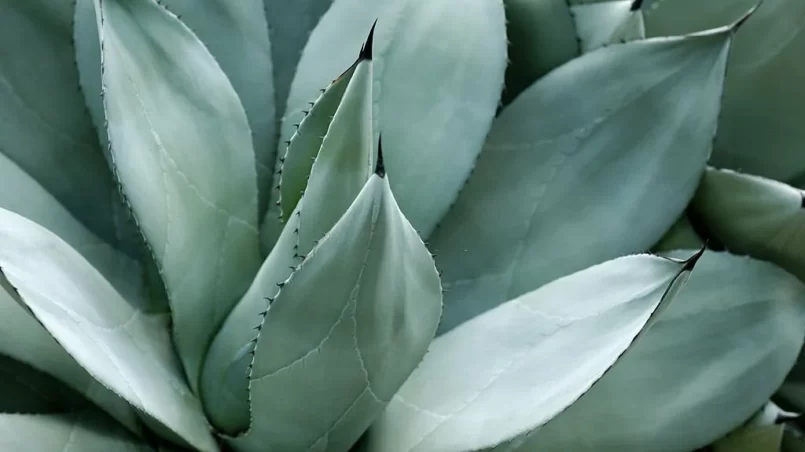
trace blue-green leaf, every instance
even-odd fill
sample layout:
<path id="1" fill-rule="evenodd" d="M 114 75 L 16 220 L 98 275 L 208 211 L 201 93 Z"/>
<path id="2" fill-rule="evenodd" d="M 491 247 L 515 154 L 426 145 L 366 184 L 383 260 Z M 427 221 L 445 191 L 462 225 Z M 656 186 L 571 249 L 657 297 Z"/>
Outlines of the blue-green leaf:
<path id="1" fill-rule="evenodd" d="M 647 40 L 609 46 L 589 53 L 553 71 L 533 85 L 504 110 L 496 120 L 474 172 L 451 211 L 429 241 L 443 275 L 445 289 L 445 316 L 440 328 L 443 332 L 486 310 L 562 276 L 622 255 L 642 251 L 654 245 L 678 218 L 693 195 L 708 158 L 719 109 L 722 84 L 732 30 L 724 28 L 696 36 Z"/>
<path id="2" fill-rule="evenodd" d="M 174 340 L 192 387 L 196 388 L 205 353 L 216 330 L 250 283 L 259 265 L 257 218 L 257 185 L 251 135 L 246 115 L 231 83 L 207 49 L 185 25 L 153 0 L 96 0 L 103 58 L 104 102 L 113 157 L 117 173 L 139 225 L 155 256 L 165 282 L 171 304 Z"/>

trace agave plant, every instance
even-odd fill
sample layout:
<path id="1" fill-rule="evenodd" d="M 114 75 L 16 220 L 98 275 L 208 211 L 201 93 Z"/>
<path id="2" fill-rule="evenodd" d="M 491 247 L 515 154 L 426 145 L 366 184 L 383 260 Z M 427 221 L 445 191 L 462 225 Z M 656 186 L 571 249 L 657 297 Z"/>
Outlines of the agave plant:
<path id="1" fill-rule="evenodd" d="M 792 416 L 768 402 L 773 397 L 788 410 L 799 410 L 805 403 L 797 359 L 805 337 L 805 235 L 801 178 L 805 173 L 802 88 L 805 6 L 798 0 L 637 1 L 525 0 L 237 0 L 0 0 L 0 385 L 0 444 L 4 450 L 157 451 L 607 451 L 772 451 L 802 446 L 777 423 Z"/>

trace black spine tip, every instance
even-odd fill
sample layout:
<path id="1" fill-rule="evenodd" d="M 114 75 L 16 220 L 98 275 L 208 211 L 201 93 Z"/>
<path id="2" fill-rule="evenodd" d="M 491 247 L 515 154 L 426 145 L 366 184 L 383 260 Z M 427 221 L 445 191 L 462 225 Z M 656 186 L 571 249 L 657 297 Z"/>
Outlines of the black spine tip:
<path id="1" fill-rule="evenodd" d="M 801 195 L 801 208 L 805 209 L 805 191 L 803 191 Z"/>
<path id="2" fill-rule="evenodd" d="M 707 243 L 706 241 L 699 251 L 686 261 L 685 262 L 684 266 L 682 271 L 687 271 L 689 272 L 693 270 L 696 264 L 702 256 L 707 248 Z"/>
<path id="3" fill-rule="evenodd" d="M 630 8 L 630 11 L 635 11 L 639 10 L 642 6 L 644 2 L 643 0 L 633 0 L 632 4 Z"/>
<path id="4" fill-rule="evenodd" d="M 359 60 L 372 60 L 373 56 L 373 46 L 374 34 L 377 22 L 377 18 L 371 28 L 367 39 L 363 45 L 360 52 L 359 56 Z"/>
<path id="5" fill-rule="evenodd" d="M 383 155 L 382 142 L 382 136 L 378 143 L 378 147 L 377 160 L 375 170 L 375 174 L 382 178 L 384 178 L 386 174 L 384 163 Z"/>

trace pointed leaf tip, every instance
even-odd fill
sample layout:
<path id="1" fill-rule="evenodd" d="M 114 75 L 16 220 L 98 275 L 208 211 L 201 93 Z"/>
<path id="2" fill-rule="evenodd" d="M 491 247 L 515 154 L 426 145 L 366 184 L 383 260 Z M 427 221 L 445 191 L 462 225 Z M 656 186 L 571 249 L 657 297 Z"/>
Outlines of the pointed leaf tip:
<path id="1" fill-rule="evenodd" d="M 643 0 L 634 0 L 630 8 L 630 11 L 636 11 L 640 9 L 644 3 Z"/>
<path id="2" fill-rule="evenodd" d="M 707 247 L 707 240 L 704 244 L 699 251 L 686 261 L 682 271 L 692 271 L 697 263 L 704 253 Z"/>
<path id="3" fill-rule="evenodd" d="M 371 28 L 368 36 L 365 42 L 362 46 L 361 51 L 359 55 L 359 60 L 372 60 L 373 54 L 373 46 L 374 34 L 377 22 L 377 18 L 373 24 Z"/>
<path id="4" fill-rule="evenodd" d="M 757 11 L 759 7 L 763 4 L 764 0 L 759 0 L 752 8 L 747 11 L 744 15 L 734 22 L 730 29 L 733 33 L 738 31 L 743 24 Z"/>
<path id="5" fill-rule="evenodd" d="M 380 137 L 378 143 L 378 152 L 376 165 L 374 173 L 380 177 L 384 178 L 386 174 L 384 163 L 382 148 L 382 137 Z"/>

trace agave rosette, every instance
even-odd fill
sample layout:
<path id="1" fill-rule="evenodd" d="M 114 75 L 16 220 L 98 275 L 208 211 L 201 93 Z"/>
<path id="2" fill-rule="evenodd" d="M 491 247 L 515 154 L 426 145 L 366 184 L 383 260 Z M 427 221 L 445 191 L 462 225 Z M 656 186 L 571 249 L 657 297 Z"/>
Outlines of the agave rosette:
<path id="1" fill-rule="evenodd" d="M 1 429 L 2 450 L 259 451 L 689 451 L 715 442 L 723 451 L 737 435 L 759 428 L 749 420 L 781 386 L 797 359 L 805 334 L 803 199 L 795 180 L 805 167 L 793 149 L 804 144 L 798 132 L 765 122 L 758 135 L 786 132 L 773 152 L 786 164 L 753 165 L 744 147 L 762 140 L 745 123 L 746 98 L 799 84 L 777 65 L 795 65 L 787 46 L 760 62 L 755 58 L 773 18 L 802 12 L 796 1 L 768 0 L 757 9 L 686 5 L 684 1 L 468 0 L 458 8 L 452 0 L 195 1 L 155 0 L 0 1 L 0 297 Z M 805 47 L 794 22 L 775 32 L 793 48 Z M 785 435 L 778 426 L 764 424 L 763 439 L 779 447 Z M 796 371 L 780 392 L 798 404 Z M 779 112 L 762 111 L 790 119 L 801 103 Z M 678 18 L 682 10 L 699 10 L 694 22 Z M 727 248 L 707 251 L 704 238 Z"/>

